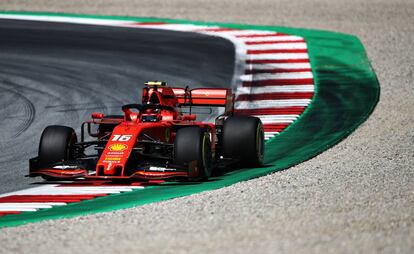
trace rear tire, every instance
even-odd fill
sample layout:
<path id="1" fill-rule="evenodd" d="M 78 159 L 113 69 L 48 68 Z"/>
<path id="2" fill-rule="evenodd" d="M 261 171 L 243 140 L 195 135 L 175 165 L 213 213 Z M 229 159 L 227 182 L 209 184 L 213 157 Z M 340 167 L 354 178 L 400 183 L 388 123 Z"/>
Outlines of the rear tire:
<path id="1" fill-rule="evenodd" d="M 187 166 L 192 162 L 196 161 L 198 172 L 197 176 L 190 180 L 204 179 L 208 179 L 211 175 L 212 169 L 212 156 L 210 138 L 208 133 L 198 127 L 188 127 L 179 129 L 176 135 L 174 143 L 174 163 L 178 165 Z"/>
<path id="2" fill-rule="evenodd" d="M 74 159 L 74 149 L 73 145 L 77 142 L 77 137 L 75 132 L 72 128 L 64 126 L 53 125 L 46 127 L 42 134 L 40 141 L 38 157 L 40 167 L 46 167 L 52 164 L 73 159 Z"/>
<path id="3" fill-rule="evenodd" d="M 263 165 L 264 147 L 264 130 L 260 119 L 256 117 L 244 116 L 233 116 L 235 117 L 230 117 L 224 122 L 223 131 L 223 144 L 222 151 L 224 157 L 238 159 L 242 166 L 253 167 L 259 167 Z"/>

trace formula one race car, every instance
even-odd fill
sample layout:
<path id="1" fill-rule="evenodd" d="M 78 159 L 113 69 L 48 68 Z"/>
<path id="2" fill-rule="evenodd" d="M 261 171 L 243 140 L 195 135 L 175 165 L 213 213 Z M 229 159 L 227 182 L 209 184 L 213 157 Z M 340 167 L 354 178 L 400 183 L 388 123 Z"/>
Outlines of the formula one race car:
<path id="1" fill-rule="evenodd" d="M 147 82 L 142 93 L 142 104 L 129 104 L 122 106 L 123 115 L 107 116 L 101 113 L 92 113 L 92 119 L 83 123 L 81 127 L 81 138 L 79 143 L 74 129 L 69 127 L 54 125 L 46 127 L 41 136 L 38 155 L 30 160 L 30 177 L 41 176 L 46 179 L 60 180 L 81 178 L 96 179 L 156 179 L 183 178 L 189 180 L 204 180 L 211 176 L 213 170 L 218 170 L 231 164 L 241 167 L 258 167 L 262 165 L 264 150 L 264 132 L 260 118 L 248 116 L 234 116 L 233 111 L 234 97 L 230 89 L 220 88 L 198 88 L 194 89 L 169 87 L 163 82 Z M 211 107 L 224 107 L 224 113 L 218 116 L 213 123 L 196 121 L 196 115 L 191 113 L 191 108 L 196 106 Z M 85 142 L 85 131 L 94 139 Z M 188 114 L 183 113 L 183 109 L 190 109 Z"/>

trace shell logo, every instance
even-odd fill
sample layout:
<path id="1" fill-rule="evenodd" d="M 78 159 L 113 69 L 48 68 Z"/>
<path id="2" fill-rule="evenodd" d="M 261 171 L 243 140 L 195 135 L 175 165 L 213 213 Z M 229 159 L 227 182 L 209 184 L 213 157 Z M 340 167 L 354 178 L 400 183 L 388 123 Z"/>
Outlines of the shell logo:
<path id="1" fill-rule="evenodd" d="M 116 143 L 117 144 L 113 144 L 109 146 L 109 149 L 112 151 L 123 151 L 127 149 L 128 147 L 128 146 L 124 144 Z"/>

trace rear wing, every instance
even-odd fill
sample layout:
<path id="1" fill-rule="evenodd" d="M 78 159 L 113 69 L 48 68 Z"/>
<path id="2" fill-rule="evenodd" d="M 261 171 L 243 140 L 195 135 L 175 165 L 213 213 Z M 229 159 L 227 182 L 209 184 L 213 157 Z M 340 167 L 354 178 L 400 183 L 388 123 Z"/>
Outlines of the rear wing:
<path id="1" fill-rule="evenodd" d="M 178 106 L 206 106 L 225 107 L 225 112 L 229 112 L 233 110 L 234 97 L 231 89 L 223 88 L 197 88 L 190 90 L 187 88 L 172 88 L 178 102 Z"/>

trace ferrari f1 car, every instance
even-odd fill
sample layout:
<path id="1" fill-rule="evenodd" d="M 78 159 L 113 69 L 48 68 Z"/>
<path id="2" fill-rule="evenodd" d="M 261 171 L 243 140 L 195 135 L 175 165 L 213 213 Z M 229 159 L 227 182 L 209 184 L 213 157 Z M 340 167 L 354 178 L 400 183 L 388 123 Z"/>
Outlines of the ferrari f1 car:
<path id="1" fill-rule="evenodd" d="M 81 125 L 80 142 L 75 132 L 71 127 L 54 125 L 46 127 L 41 136 L 38 155 L 30 160 L 30 177 L 41 176 L 46 179 L 61 180 L 83 178 L 119 180 L 120 179 L 158 179 L 183 178 L 189 180 L 203 180 L 211 176 L 213 170 L 218 170 L 231 164 L 241 167 L 258 167 L 262 165 L 264 150 L 264 132 L 260 118 L 234 115 L 234 96 L 231 89 L 219 88 L 198 88 L 194 89 L 169 87 L 163 82 L 147 82 L 142 92 L 142 104 L 129 104 L 122 106 L 123 115 L 106 116 L 101 113 L 92 113 L 91 120 L 86 121 Z M 215 119 L 215 123 L 196 121 L 197 116 L 191 113 L 191 108 L 196 106 L 224 108 L 224 112 Z M 86 133 L 92 138 L 85 139 Z M 183 114 L 183 109 L 190 111 Z"/>

